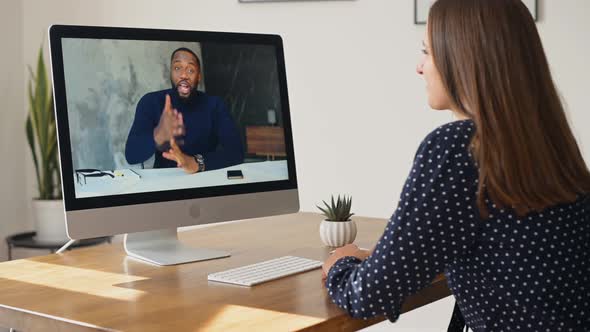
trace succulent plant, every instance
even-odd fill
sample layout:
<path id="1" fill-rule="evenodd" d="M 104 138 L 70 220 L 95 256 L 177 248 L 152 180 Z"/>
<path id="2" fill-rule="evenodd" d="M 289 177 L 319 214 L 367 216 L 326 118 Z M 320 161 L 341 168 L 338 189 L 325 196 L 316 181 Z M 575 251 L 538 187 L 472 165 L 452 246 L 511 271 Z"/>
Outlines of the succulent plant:
<path id="1" fill-rule="evenodd" d="M 328 221 L 342 222 L 349 221 L 350 217 L 354 215 L 354 213 L 350 213 L 352 197 L 341 196 L 339 194 L 335 201 L 333 194 L 331 197 L 331 205 L 323 201 L 325 208 L 318 206 L 317 207 L 326 217 Z"/>

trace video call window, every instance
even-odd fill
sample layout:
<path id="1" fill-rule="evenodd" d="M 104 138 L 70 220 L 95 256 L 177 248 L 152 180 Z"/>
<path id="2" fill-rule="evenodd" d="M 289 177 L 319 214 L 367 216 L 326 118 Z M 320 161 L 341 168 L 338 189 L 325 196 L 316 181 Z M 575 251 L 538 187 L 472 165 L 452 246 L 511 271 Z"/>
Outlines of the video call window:
<path id="1" fill-rule="evenodd" d="M 76 198 L 275 181 L 289 180 L 275 47 L 269 45 L 214 43 L 63 38 L 62 43 L 66 96 Z"/>

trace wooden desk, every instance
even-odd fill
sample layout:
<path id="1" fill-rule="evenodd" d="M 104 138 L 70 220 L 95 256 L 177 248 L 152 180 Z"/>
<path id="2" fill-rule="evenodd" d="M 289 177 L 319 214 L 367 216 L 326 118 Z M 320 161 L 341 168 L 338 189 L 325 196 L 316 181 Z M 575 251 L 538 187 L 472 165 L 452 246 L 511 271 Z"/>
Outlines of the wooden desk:
<path id="1" fill-rule="evenodd" d="M 290 215 L 257 219 L 222 225 L 180 233 L 181 240 L 199 246 L 228 250 L 233 255 L 228 258 L 167 267 L 152 266 L 126 257 L 121 244 L 97 246 L 59 254 L 0 263 L 0 326 L 11 327 L 24 331 L 190 331 L 204 330 L 221 331 L 351 331 L 379 322 L 383 317 L 365 321 L 350 318 L 331 302 L 322 284 L 320 269 L 249 288 L 206 281 L 209 273 L 285 255 L 294 255 L 323 260 L 329 255 L 329 248 L 323 247 L 318 232 L 321 215 L 309 213 L 299 213 Z M 430 287 L 407 299 L 403 311 L 408 311 L 450 295 L 445 278 L 437 278 Z M 356 217 L 358 227 L 357 244 L 364 247 L 372 246 L 382 233 L 386 220 Z"/>

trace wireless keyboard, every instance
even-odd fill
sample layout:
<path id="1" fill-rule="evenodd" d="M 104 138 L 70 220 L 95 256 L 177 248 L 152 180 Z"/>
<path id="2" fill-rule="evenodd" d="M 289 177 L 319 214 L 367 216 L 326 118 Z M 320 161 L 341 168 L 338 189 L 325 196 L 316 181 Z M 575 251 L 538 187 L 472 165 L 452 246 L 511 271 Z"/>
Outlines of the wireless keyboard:
<path id="1" fill-rule="evenodd" d="M 281 278 L 295 274 L 312 270 L 321 267 L 323 263 L 320 261 L 304 258 L 291 256 L 285 256 L 278 258 L 269 260 L 254 264 L 244 266 L 210 274 L 208 276 L 208 280 L 212 281 L 232 284 L 244 286 L 252 286 L 269 281 Z"/>

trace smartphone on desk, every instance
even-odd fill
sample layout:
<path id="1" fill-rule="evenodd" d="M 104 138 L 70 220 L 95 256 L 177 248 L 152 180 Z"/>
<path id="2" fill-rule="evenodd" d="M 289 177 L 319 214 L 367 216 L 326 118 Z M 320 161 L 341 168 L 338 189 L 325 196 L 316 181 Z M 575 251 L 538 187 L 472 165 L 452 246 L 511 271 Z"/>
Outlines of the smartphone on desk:
<path id="1" fill-rule="evenodd" d="M 236 179 L 244 179 L 243 174 L 241 170 L 228 170 L 227 173 L 227 177 L 229 180 Z"/>

